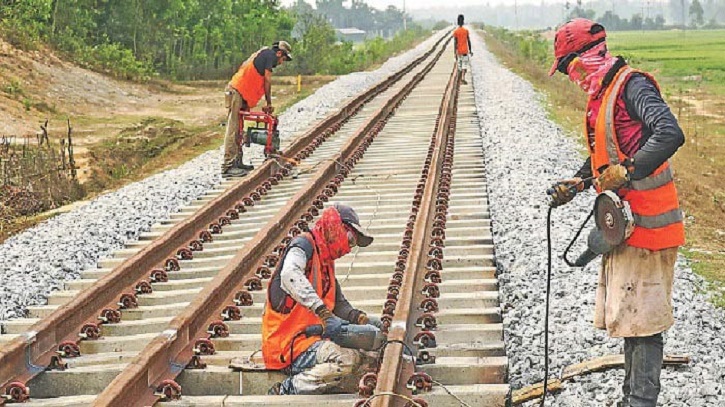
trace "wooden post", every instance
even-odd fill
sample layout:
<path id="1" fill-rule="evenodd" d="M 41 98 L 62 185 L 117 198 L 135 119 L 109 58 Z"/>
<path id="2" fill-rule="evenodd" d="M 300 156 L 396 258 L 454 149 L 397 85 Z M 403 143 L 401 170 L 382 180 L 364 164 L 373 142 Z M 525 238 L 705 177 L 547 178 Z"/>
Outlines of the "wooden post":
<path id="1" fill-rule="evenodd" d="M 73 149 L 71 133 L 72 133 L 72 129 L 70 119 L 67 119 L 68 127 L 68 161 L 71 171 L 71 177 L 76 180 L 77 171 L 73 154 Z"/>
<path id="2" fill-rule="evenodd" d="M 46 146 L 49 146 L 49 141 L 47 128 L 48 124 L 48 120 L 46 119 L 45 123 L 41 125 L 40 124 L 41 131 L 42 129 L 42 134 L 40 135 L 39 146 L 42 146 L 44 141 L 45 141 Z"/>
<path id="3" fill-rule="evenodd" d="M 298 74 L 297 79 L 297 92 L 300 93 L 301 91 L 301 75 Z"/>
<path id="4" fill-rule="evenodd" d="M 60 150 L 61 158 L 61 170 L 64 171 L 66 170 L 66 158 L 65 149 L 66 151 L 65 143 L 65 139 L 61 139 L 60 142 L 60 146 L 61 146 Z"/>

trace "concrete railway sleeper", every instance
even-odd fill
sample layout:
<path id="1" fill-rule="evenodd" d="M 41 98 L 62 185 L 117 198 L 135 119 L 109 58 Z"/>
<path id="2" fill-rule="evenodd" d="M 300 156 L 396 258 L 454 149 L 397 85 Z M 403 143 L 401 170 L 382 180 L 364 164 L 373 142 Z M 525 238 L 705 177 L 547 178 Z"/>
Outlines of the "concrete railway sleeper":
<path id="1" fill-rule="evenodd" d="M 292 164 L 280 165 L 270 160 L 245 179 L 226 182 L 206 196 L 187 219 L 171 219 L 125 252 L 121 251 L 116 258 L 102 262 L 100 270 L 85 272 L 82 279 L 68 283 L 69 290 L 52 295 L 48 305 L 30 309 L 32 319 L 10 321 L 3 326 L 4 335 L 0 335 L 0 393 L 9 396 L 0 398 L 0 404 L 14 399 L 21 400 L 27 397 L 29 383 L 35 390 L 32 395 L 39 398 L 79 393 L 86 386 L 96 386 L 99 392 L 143 346 L 165 328 L 171 320 L 218 271 L 218 262 L 231 259 L 228 247 L 244 245 L 286 200 L 311 177 L 316 168 L 329 161 L 341 144 L 363 123 L 366 130 L 371 120 L 365 120 L 402 88 L 443 51 L 445 35 L 430 50 L 407 67 L 348 103 L 288 146 L 283 154 L 300 161 L 301 176 L 291 179 Z M 55 380 L 65 375 L 72 378 L 67 383 Z"/>

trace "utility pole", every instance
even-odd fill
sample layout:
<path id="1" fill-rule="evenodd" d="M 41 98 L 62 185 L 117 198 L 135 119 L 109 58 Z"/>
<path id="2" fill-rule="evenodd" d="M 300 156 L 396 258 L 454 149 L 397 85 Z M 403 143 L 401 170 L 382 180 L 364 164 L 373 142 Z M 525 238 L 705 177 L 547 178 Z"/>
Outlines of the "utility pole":
<path id="1" fill-rule="evenodd" d="M 515 21 L 515 30 L 518 30 L 519 26 L 518 21 L 517 2 L 517 0 L 515 0 L 514 3 Z"/>
<path id="2" fill-rule="evenodd" d="M 407 1 L 403 0 L 403 19 L 404 31 L 407 31 L 407 25 L 406 8 L 406 2 Z"/>

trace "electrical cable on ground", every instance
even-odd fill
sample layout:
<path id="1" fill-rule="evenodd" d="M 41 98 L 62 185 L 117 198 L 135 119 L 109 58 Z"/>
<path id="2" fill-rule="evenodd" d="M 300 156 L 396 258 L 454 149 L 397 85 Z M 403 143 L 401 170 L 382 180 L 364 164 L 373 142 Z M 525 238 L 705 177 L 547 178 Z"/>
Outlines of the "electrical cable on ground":
<path id="1" fill-rule="evenodd" d="M 371 218 L 369 219 L 368 224 L 365 229 L 368 230 L 375 219 L 376 219 L 380 204 L 381 199 L 381 195 L 377 190 L 366 185 L 362 186 L 376 194 L 376 204 Z M 361 247 L 356 246 L 350 263 L 346 273 L 345 277 L 341 283 L 346 283 L 349 278 L 352 269 L 354 265 L 355 261 Z M 358 177 L 353 178 L 353 183 Z"/>
<path id="2" fill-rule="evenodd" d="M 542 399 L 540 405 L 543 407 L 546 399 L 549 369 L 549 342 L 548 338 L 549 326 L 549 313 L 550 293 L 552 262 L 552 250 L 551 227 L 551 215 L 553 211 L 553 207 L 549 205 L 547 216 L 547 273 L 546 294 L 544 338 L 545 342 L 544 347 L 544 369 L 545 367 Z"/>
<path id="3" fill-rule="evenodd" d="M 459 397 L 449 390 L 446 386 L 439 382 L 435 380 L 431 380 L 432 382 L 433 383 L 439 386 L 445 390 L 448 394 L 454 398 L 459 402 L 461 406 L 466 407 L 472 407 L 464 401 Z"/>
<path id="4" fill-rule="evenodd" d="M 401 344 L 408 353 L 408 357 L 409 356 L 414 358 L 415 357 L 413 352 L 409 346 L 403 341 L 399 340 L 388 340 L 383 343 L 379 348 L 375 350 L 375 352 L 379 352 L 379 362 L 381 362 L 383 357 L 384 351 L 388 344 L 395 343 Z"/>

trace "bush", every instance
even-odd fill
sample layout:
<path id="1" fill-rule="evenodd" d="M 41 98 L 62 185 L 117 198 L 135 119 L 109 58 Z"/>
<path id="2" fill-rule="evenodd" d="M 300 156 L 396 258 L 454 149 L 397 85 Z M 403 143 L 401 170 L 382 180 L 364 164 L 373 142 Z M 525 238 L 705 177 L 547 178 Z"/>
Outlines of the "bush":
<path id="1" fill-rule="evenodd" d="M 92 48 L 89 51 L 89 58 L 86 62 L 93 67 L 101 69 L 118 77 L 131 80 L 148 80 L 153 71 L 152 67 L 136 59 L 131 50 L 123 48 L 120 44 L 112 43 L 110 44 L 102 44 Z"/>
<path id="2" fill-rule="evenodd" d="M 491 35 L 500 41 L 506 44 L 510 49 L 517 50 L 518 54 L 544 66 L 549 65 L 553 62 L 553 55 L 550 43 L 541 36 L 539 31 L 510 31 L 504 28 L 486 26 L 486 31 Z"/>

